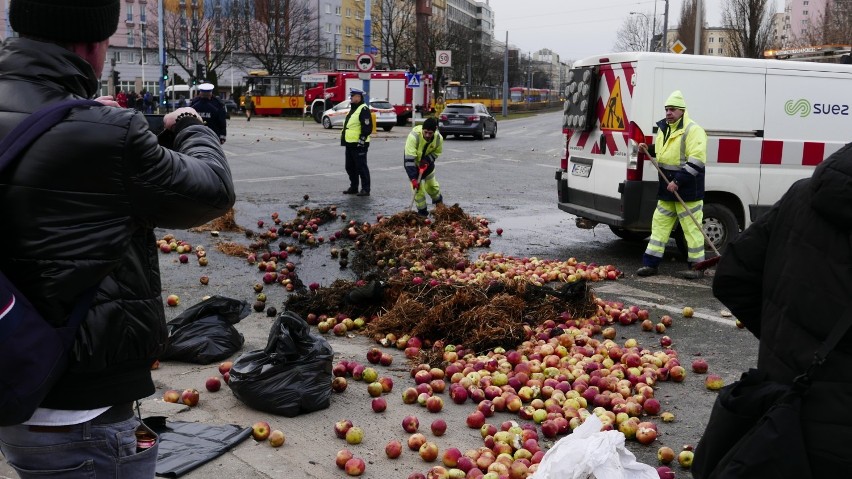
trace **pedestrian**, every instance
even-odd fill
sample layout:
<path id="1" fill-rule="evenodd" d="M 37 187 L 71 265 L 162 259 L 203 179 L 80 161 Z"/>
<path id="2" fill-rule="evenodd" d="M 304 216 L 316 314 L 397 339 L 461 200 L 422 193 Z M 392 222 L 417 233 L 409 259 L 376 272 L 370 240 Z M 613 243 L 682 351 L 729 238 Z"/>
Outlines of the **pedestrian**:
<path id="1" fill-rule="evenodd" d="M 640 151 L 655 158 L 669 183 L 659 180 L 657 207 L 653 215 L 650 239 L 643 257 L 643 266 L 636 271 L 638 276 L 656 275 L 672 230 L 678 219 L 687 244 L 687 257 L 690 268 L 677 274 L 680 278 L 695 279 L 703 277 L 703 272 L 692 269 L 695 264 L 704 260 L 705 253 L 704 238 L 702 232 L 677 199 L 676 194 L 680 196 L 698 224 L 702 224 L 707 137 L 705 130 L 689 118 L 683 94 L 678 90 L 671 94 L 665 104 L 665 119 L 658 122 L 658 132 L 653 145 L 639 144 Z"/>
<path id="2" fill-rule="evenodd" d="M 217 134 L 221 144 L 225 143 L 227 134 L 226 127 L 226 121 L 227 113 L 223 102 L 218 98 L 213 96 L 214 85 L 207 83 L 203 83 L 199 85 L 199 95 L 191 101 L 190 107 L 194 108 L 212 130 Z"/>
<path id="3" fill-rule="evenodd" d="M 119 90 L 118 94 L 116 96 L 116 101 L 121 108 L 127 108 L 127 96 L 123 90 Z"/>
<path id="4" fill-rule="evenodd" d="M 76 108 L 23 152 L 17 164 L 0 175 L 0 221 L 4 232 L 0 237 L 0 269 L 49 323 L 59 328 L 84 295 L 94 294 L 75 339 L 68 367 L 27 422 L 0 428 L 0 452 L 21 478 L 82 477 L 148 479 L 154 477 L 158 446 L 137 442 L 135 432 L 145 430 L 132 410 L 134 402 L 156 393 L 149 367 L 168 344 L 154 227 L 182 229 L 201 224 L 227 213 L 235 201 L 231 171 L 216 136 L 191 108 L 166 114 L 163 125 L 174 135 L 171 150 L 159 145 L 144 116 L 131 109 L 117 108 L 117 103 L 98 98 L 111 106 Z M 56 102 L 97 96 L 111 36 L 117 31 L 122 1 L 114 0 L 20 0 L 8 2 L 8 19 L 16 34 L 0 42 L 0 128 L 4 136 L 31 113 Z M 13 366 L 1 364 L 0 377 Z"/>
<path id="5" fill-rule="evenodd" d="M 253 101 L 252 96 L 247 94 L 244 98 L 244 105 L 247 122 L 251 121 L 251 117 L 254 112 L 255 105 Z"/>
<path id="6" fill-rule="evenodd" d="M 781 199 L 728 246 L 717 267 L 713 283 L 713 293 L 759 341 L 758 369 L 768 375 L 768 380 L 789 384 L 809 368 L 821 343 L 826 340 L 836 323 L 848 313 L 850 306 L 852 246 L 850 234 L 852 213 L 852 144 L 848 144 L 817 166 L 811 178 L 797 181 Z M 847 333 L 819 368 L 801 406 L 804 440 L 813 477 L 843 477 L 852 467 L 852 459 L 847 448 L 852 436 L 852 419 L 846 415 L 848 404 L 852 403 L 852 334 Z"/>
<path id="7" fill-rule="evenodd" d="M 367 162 L 367 155 L 373 124 L 369 108 L 363 103 L 364 91 L 353 88 L 350 91 L 350 110 L 346 117 L 341 135 L 341 145 L 345 147 L 345 168 L 350 180 L 350 187 L 342 192 L 346 194 L 357 194 L 357 196 L 370 196 L 370 174 Z M 361 189 L 359 190 L 359 179 Z"/>
<path id="8" fill-rule="evenodd" d="M 442 204 L 443 200 L 438 182 L 435 177 L 435 160 L 442 154 L 443 142 L 443 137 L 437 130 L 438 123 L 435 118 L 431 117 L 426 119 L 422 125 L 415 126 L 407 137 L 404 155 L 404 168 L 410 180 L 414 195 L 414 201 L 421 216 L 428 216 L 425 197 L 427 193 L 436 207 Z"/>
<path id="9" fill-rule="evenodd" d="M 147 90 L 143 90 L 143 98 L 144 110 L 146 114 L 151 114 L 153 111 L 153 97 L 151 93 Z"/>
<path id="10" fill-rule="evenodd" d="M 180 95 L 179 97 L 179 101 L 177 103 L 177 107 L 180 108 L 186 107 L 187 105 L 186 99 L 184 95 Z"/>

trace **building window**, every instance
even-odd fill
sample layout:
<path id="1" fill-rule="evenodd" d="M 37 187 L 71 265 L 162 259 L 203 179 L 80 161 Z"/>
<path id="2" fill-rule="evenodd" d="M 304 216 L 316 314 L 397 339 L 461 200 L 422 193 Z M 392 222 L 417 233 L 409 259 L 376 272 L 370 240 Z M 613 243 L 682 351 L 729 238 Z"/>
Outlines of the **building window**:
<path id="1" fill-rule="evenodd" d="M 135 39 L 134 32 L 129 30 L 126 34 L 126 43 L 128 47 L 134 47 L 135 45 Z"/>
<path id="2" fill-rule="evenodd" d="M 341 12 L 342 8 L 341 6 L 336 6 L 335 9 L 335 13 L 337 16 L 341 16 Z"/>
<path id="3" fill-rule="evenodd" d="M 806 1 L 803 1 L 803 6 L 807 6 L 809 5 L 809 1 L 808 0 L 804 0 Z"/>
<path id="4" fill-rule="evenodd" d="M 719 48 L 718 50 L 718 54 L 720 55 L 724 55 L 724 50 L 723 48 Z"/>
<path id="5" fill-rule="evenodd" d="M 346 49 L 346 53 L 349 54 L 353 53 L 352 52 L 351 45 L 347 45 Z"/>
<path id="6" fill-rule="evenodd" d="M 139 13 L 140 23 L 145 23 L 146 21 L 146 10 L 144 6 L 142 5 L 140 5 L 140 11 Z"/>
<path id="7" fill-rule="evenodd" d="M 115 63 L 121 63 L 121 52 L 119 51 L 114 51 L 113 53 L 113 57 L 115 61 Z"/>
<path id="8" fill-rule="evenodd" d="M 326 4 L 325 12 L 326 14 L 330 14 L 331 12 L 331 6 L 330 4 Z"/>
<path id="9" fill-rule="evenodd" d="M 336 25 L 336 33 L 339 34 L 341 33 L 341 25 Z"/>
<path id="10" fill-rule="evenodd" d="M 346 10 L 346 17 L 349 18 L 351 17 L 351 10 L 352 9 L 348 8 Z"/>
<path id="11" fill-rule="evenodd" d="M 352 31 L 351 27 L 347 27 L 346 30 L 346 35 L 351 37 L 352 35 Z"/>
<path id="12" fill-rule="evenodd" d="M 709 48 L 708 51 L 708 52 L 711 56 L 713 53 L 713 48 Z"/>
<path id="13" fill-rule="evenodd" d="M 719 42 L 720 44 L 723 43 L 724 40 L 725 39 L 720 37 L 718 40 L 718 44 Z"/>
<path id="14" fill-rule="evenodd" d="M 803 15 L 808 15 L 809 11 L 808 13 L 808 10 L 803 10 Z"/>
<path id="15" fill-rule="evenodd" d="M 331 24 L 329 23 L 326 24 L 326 30 L 325 28 L 326 33 L 331 33 Z"/>
<path id="16" fill-rule="evenodd" d="M 710 37 L 708 41 L 710 43 L 714 43 L 715 39 L 714 37 Z"/>

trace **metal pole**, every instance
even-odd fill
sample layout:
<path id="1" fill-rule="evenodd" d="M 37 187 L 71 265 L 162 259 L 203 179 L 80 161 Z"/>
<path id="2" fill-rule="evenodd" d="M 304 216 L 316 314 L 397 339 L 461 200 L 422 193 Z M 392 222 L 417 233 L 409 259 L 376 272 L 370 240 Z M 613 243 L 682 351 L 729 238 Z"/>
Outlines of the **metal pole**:
<path id="1" fill-rule="evenodd" d="M 159 81 L 160 96 L 161 98 L 165 97 L 165 81 L 162 74 L 167 64 L 166 61 L 166 55 L 164 45 L 164 35 L 163 2 L 166 0 L 157 0 L 158 22 L 158 58 L 160 59 L 161 69 L 161 73 Z"/>
<path id="2" fill-rule="evenodd" d="M 665 0 L 664 20 L 662 36 L 661 41 L 661 50 L 664 52 L 668 51 L 668 27 L 669 5 L 669 0 Z"/>
<path id="3" fill-rule="evenodd" d="M 469 98 L 470 89 L 472 85 L 472 50 L 473 40 L 469 38 L 469 50 L 467 70 L 467 85 L 465 94 L 465 98 Z"/>
<path id="4" fill-rule="evenodd" d="M 658 44 L 654 44 L 654 38 L 656 34 L 656 25 L 657 5 L 658 1 L 656 0 L 654 2 L 654 10 L 652 22 L 651 42 L 652 44 L 649 51 L 654 52 L 658 51 Z"/>
<path id="5" fill-rule="evenodd" d="M 508 97 L 509 93 L 508 64 L 508 31 L 506 31 L 506 38 L 504 52 L 504 72 L 503 87 L 502 110 L 502 116 L 507 118 L 508 114 Z"/>
<path id="6" fill-rule="evenodd" d="M 140 64 L 141 70 L 142 88 L 143 92 L 146 88 L 145 85 L 145 81 L 144 50 L 144 23 L 140 27 Z M 141 4 L 140 7 L 145 8 Z"/>
<path id="7" fill-rule="evenodd" d="M 372 1 L 366 0 L 364 2 L 365 7 L 364 22 L 364 32 L 363 36 L 364 42 L 364 53 L 371 54 L 371 48 L 372 44 L 371 37 L 371 7 Z M 363 80 L 364 100 L 365 105 L 369 105 L 370 97 L 370 81 L 368 78 L 367 80 Z"/>
<path id="8" fill-rule="evenodd" d="M 701 12 L 702 8 L 701 0 L 696 0 L 695 34 L 693 54 L 698 55 L 702 54 L 701 50 L 702 18 Z"/>

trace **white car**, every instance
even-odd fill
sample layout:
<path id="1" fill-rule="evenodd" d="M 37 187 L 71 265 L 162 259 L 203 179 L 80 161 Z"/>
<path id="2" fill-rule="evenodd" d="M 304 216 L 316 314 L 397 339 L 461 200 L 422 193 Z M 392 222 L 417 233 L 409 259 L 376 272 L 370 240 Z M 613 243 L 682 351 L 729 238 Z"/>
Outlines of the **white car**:
<path id="1" fill-rule="evenodd" d="M 372 100 L 370 103 L 370 110 L 376 115 L 376 124 L 377 128 L 381 128 L 385 131 L 389 131 L 397 124 L 397 115 L 391 104 L 386 100 Z M 350 101 L 346 100 L 323 112 L 321 121 L 324 128 L 329 129 L 336 127 L 342 127 L 347 116 L 350 110 Z"/>

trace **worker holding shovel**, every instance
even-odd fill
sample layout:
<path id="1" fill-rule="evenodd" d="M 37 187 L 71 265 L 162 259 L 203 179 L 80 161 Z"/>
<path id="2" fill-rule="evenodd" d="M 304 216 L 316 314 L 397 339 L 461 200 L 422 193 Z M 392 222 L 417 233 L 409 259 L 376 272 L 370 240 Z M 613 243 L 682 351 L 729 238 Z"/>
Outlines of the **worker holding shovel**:
<path id="1" fill-rule="evenodd" d="M 658 273 L 658 267 L 663 258 L 664 250 L 674 226 L 679 220 L 687 245 L 690 268 L 677 274 L 680 278 L 695 279 L 703 278 L 703 271 L 695 266 L 705 260 L 704 236 L 702 229 L 704 188 L 707 139 L 705 130 L 689 118 L 682 93 L 678 90 L 672 93 L 665 104 L 665 119 L 657 122 L 658 132 L 653 145 L 639 144 L 640 151 L 656 160 L 662 177 L 659 185 L 657 206 L 653 216 L 651 236 L 643 257 L 643 266 L 636 271 L 638 276 L 650 276 Z"/>
<path id="2" fill-rule="evenodd" d="M 440 190 L 440 186 L 435 178 L 435 160 L 442 153 L 443 143 L 443 137 L 437 130 L 437 120 L 431 117 L 426 119 L 422 125 L 414 127 L 408 136 L 406 142 L 404 156 L 404 167 L 410 180 L 413 191 L 413 202 L 417 207 L 418 213 L 424 217 L 428 215 L 425 196 L 428 194 L 436 206 L 442 203 L 443 199 Z"/>

